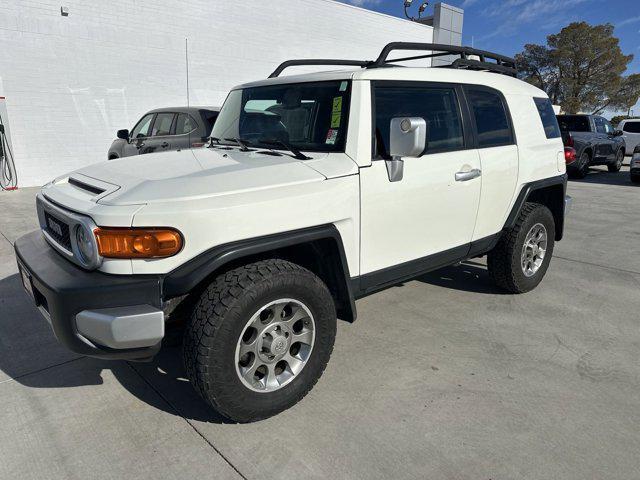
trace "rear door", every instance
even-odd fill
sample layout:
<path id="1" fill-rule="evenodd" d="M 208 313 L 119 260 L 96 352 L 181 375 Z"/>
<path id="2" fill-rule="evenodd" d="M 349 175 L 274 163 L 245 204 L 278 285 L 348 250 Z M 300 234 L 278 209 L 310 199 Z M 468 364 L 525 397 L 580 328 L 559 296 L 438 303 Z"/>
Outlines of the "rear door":
<path id="1" fill-rule="evenodd" d="M 140 149 L 141 154 L 149 153 L 172 150 L 172 146 L 173 140 L 172 135 L 172 131 L 176 114 L 172 112 L 163 112 L 157 114 L 151 130 L 151 135 L 144 141 L 144 145 Z"/>
<path id="2" fill-rule="evenodd" d="M 186 113 L 179 113 L 177 116 L 175 130 L 175 134 L 172 140 L 174 149 L 191 148 L 195 142 L 196 145 L 202 143 L 203 139 L 198 134 L 199 130 L 199 126 L 194 117 Z"/>

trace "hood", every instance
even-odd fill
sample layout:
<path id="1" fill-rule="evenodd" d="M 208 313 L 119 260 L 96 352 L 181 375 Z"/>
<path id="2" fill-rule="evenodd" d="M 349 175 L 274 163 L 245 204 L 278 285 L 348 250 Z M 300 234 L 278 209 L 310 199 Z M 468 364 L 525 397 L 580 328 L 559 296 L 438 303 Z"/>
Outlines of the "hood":
<path id="1" fill-rule="evenodd" d="M 274 156 L 255 151 L 243 153 L 237 149 L 203 148 L 121 158 L 92 165 L 77 171 L 70 176 L 81 175 L 86 179 L 93 179 L 100 183 L 118 186 L 96 200 L 99 204 L 114 205 L 134 205 L 226 195 L 242 192 L 325 180 L 326 176 L 321 173 L 322 169 L 286 155 Z M 315 164 L 327 154 L 313 154 Z"/>

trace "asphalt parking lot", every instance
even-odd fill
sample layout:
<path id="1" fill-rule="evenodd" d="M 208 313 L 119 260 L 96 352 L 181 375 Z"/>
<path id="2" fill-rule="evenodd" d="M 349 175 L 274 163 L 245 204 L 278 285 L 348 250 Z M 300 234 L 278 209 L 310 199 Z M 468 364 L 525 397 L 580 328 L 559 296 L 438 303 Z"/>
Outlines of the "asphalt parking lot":
<path id="1" fill-rule="evenodd" d="M 248 425 L 227 424 L 207 409 L 184 378 L 177 347 L 165 348 L 153 364 L 106 362 L 76 356 L 60 346 L 20 286 L 11 243 L 20 235 L 36 228 L 33 188 L 0 195 L 0 479 L 286 478 L 571 479 L 640 479 L 640 219 L 638 215 L 639 187 L 630 183 L 627 168 L 615 175 L 596 168 L 584 181 L 570 181 L 569 194 L 575 197 L 564 240 L 558 244 L 548 273 L 540 288 L 521 296 L 503 295 L 490 284 L 482 259 L 436 272 L 358 301 L 359 319 L 355 324 L 340 323 L 333 357 L 323 377 L 302 403 L 274 418 Z"/>

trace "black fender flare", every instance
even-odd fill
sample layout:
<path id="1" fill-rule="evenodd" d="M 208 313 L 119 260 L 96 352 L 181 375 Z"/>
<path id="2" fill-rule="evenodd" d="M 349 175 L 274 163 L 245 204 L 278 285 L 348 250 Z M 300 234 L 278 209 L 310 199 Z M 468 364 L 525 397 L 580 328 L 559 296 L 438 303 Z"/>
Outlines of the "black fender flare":
<path id="1" fill-rule="evenodd" d="M 563 193 L 562 197 L 561 208 L 556 210 L 552 209 L 556 226 L 556 240 L 561 240 L 563 235 L 564 223 L 564 205 L 566 193 L 568 174 L 564 174 L 535 181 L 524 184 L 518 195 L 518 196 L 503 227 L 503 231 L 513 228 L 520 213 L 526 202 L 533 192 L 557 185 L 561 185 Z"/>
<path id="2" fill-rule="evenodd" d="M 349 270 L 343 243 L 339 232 L 333 223 L 307 228 L 227 243 L 212 248 L 198 255 L 164 276 L 162 280 L 162 298 L 173 298 L 188 294 L 202 282 L 230 262 L 244 258 L 273 251 L 305 244 L 320 240 L 334 240 L 337 248 L 339 265 L 338 292 L 344 303 L 341 313 L 344 320 L 354 321 L 357 315 L 354 296 L 352 291 Z"/>

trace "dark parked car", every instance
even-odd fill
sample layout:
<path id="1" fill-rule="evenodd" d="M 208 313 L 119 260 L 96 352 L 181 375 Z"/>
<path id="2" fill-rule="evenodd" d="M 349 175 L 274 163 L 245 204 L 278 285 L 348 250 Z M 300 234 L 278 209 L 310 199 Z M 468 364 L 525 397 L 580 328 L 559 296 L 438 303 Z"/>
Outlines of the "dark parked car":
<path id="1" fill-rule="evenodd" d="M 618 172 L 623 164 L 626 146 L 621 131 L 614 129 L 610 122 L 601 116 L 593 115 L 557 115 L 565 148 L 565 157 L 567 161 L 567 170 L 570 175 L 579 178 L 584 178 L 588 171 L 589 166 L 600 165 L 607 165 L 609 172 Z"/>
<path id="2" fill-rule="evenodd" d="M 117 139 L 113 141 L 108 153 L 108 159 L 112 159 L 154 152 L 174 150 L 203 146 L 210 134 L 220 109 L 216 107 L 178 107 L 176 108 L 160 108 L 146 113 L 137 123 L 131 131 L 125 129 L 117 131 Z"/>

